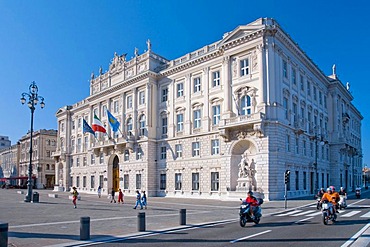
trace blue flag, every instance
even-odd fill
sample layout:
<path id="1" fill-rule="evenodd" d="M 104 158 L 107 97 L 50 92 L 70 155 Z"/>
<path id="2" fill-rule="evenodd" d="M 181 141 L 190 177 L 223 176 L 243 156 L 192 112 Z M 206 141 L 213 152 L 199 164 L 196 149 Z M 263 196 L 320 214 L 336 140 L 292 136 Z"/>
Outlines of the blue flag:
<path id="1" fill-rule="evenodd" d="M 91 125 L 90 127 L 84 118 L 83 121 L 83 133 L 90 133 L 94 135 L 95 135 L 95 133 L 93 129 L 92 130 Z"/>
<path id="2" fill-rule="evenodd" d="M 110 110 L 107 110 L 107 114 L 109 123 L 113 131 L 113 132 L 117 132 L 120 126 L 120 124 L 116 118 L 108 111 Z"/>

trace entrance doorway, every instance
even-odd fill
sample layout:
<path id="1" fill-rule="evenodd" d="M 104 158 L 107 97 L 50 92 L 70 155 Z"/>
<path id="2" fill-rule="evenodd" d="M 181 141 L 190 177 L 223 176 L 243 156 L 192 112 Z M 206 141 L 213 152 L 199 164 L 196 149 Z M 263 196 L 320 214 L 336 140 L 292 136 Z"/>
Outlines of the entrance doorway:
<path id="1" fill-rule="evenodd" d="M 119 160 L 118 156 L 115 156 L 113 160 L 113 170 L 112 175 L 113 187 L 114 191 L 118 191 L 119 187 Z"/>

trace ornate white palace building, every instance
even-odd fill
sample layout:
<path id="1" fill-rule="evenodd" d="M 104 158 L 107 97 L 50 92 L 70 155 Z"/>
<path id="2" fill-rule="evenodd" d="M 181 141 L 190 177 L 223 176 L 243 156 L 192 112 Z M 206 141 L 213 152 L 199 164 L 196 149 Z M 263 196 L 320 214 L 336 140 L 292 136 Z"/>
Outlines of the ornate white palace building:
<path id="1" fill-rule="evenodd" d="M 76 104 L 61 108 L 57 111 L 58 127 L 57 149 L 53 156 L 56 162 L 56 179 L 59 183 L 56 189 L 69 190 L 71 186 L 76 186 L 80 192 L 95 193 L 99 185 L 103 188 L 103 194 L 121 188 L 126 195 L 134 195 L 136 189 L 144 190 L 151 196 L 201 198 L 218 198 L 222 199 L 244 197 L 247 190 L 252 189 L 268 200 L 284 198 L 284 172 L 290 170 L 290 178 L 287 188 L 289 198 L 312 195 L 316 189 L 330 185 L 345 187 L 349 189 L 361 183 L 362 158 L 361 135 L 361 121 L 363 117 L 352 103 L 353 97 L 348 84 L 344 86 L 337 76 L 335 65 L 331 76 L 326 76 L 280 26 L 274 19 L 262 18 L 247 25 L 243 25 L 223 35 L 222 39 L 174 60 L 168 60 L 153 52 L 149 39 L 147 51 L 140 55 L 135 48 L 135 55 L 130 61 L 123 55 L 115 54 L 107 72 L 91 76 L 89 96 Z M 108 135 L 83 133 L 82 124 L 83 118 L 91 125 L 95 113 L 99 117 L 108 130 Z M 107 119 L 106 108 L 120 121 L 120 131 L 113 134 Z"/>

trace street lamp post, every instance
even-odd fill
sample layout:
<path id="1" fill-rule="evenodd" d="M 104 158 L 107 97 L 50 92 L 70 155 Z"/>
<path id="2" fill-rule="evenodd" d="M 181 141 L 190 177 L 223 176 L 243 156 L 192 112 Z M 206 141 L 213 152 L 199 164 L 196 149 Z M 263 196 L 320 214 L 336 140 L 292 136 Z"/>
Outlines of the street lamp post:
<path id="1" fill-rule="evenodd" d="M 310 137 L 310 140 L 315 140 L 315 160 L 314 164 L 315 174 L 315 191 L 313 192 L 317 193 L 319 185 L 319 181 L 318 166 L 318 144 L 323 145 L 327 144 L 327 141 L 324 141 L 322 136 L 315 135 Z"/>
<path id="2" fill-rule="evenodd" d="M 28 100 L 27 104 L 31 111 L 31 120 L 30 139 L 29 160 L 28 174 L 27 187 L 27 194 L 24 200 L 26 202 L 31 202 L 32 198 L 32 155 L 33 149 L 32 151 L 33 141 L 33 124 L 35 107 L 37 104 L 39 100 L 41 100 L 40 107 L 44 108 L 45 105 L 43 97 L 38 95 L 38 88 L 35 82 L 34 81 L 30 84 L 29 89 L 29 93 L 22 93 L 21 101 L 22 105 L 26 103 L 26 98 L 27 96 Z"/>

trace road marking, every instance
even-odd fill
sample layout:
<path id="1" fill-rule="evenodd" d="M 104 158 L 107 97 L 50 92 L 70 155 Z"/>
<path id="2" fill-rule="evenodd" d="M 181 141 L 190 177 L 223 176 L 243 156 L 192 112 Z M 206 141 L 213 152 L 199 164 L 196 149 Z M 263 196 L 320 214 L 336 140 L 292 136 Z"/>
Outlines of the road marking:
<path id="1" fill-rule="evenodd" d="M 297 223 L 295 224 L 305 221 L 309 220 L 315 217 L 307 217 L 309 218 L 302 219 L 295 222 L 293 223 Z"/>
<path id="2" fill-rule="evenodd" d="M 316 212 L 311 214 L 305 215 L 308 216 L 314 216 L 322 214 L 322 212 L 320 211 L 318 212 Z"/>
<path id="3" fill-rule="evenodd" d="M 369 212 L 365 214 L 361 216 L 359 217 L 362 217 L 369 218 L 370 216 L 370 212 Z"/>
<path id="4" fill-rule="evenodd" d="M 307 210 L 309 211 L 305 211 L 297 214 L 291 215 L 292 216 L 297 217 L 295 216 L 300 216 L 314 212 L 316 211 L 314 210 Z"/>
<path id="5" fill-rule="evenodd" d="M 365 201 L 365 199 L 361 199 L 361 200 L 356 201 L 348 205 L 349 206 L 351 206 L 359 203 L 363 201 Z"/>
<path id="6" fill-rule="evenodd" d="M 370 223 L 369 223 L 366 225 L 354 235 L 345 243 L 340 247 L 347 247 L 351 245 L 358 237 L 362 235 L 362 233 L 366 231 L 370 226 Z"/>
<path id="7" fill-rule="evenodd" d="M 361 212 L 362 211 L 352 211 L 348 213 L 343 215 L 340 215 L 341 219 L 343 217 L 351 217 Z"/>
<path id="8" fill-rule="evenodd" d="M 297 213 L 304 211 L 302 210 L 293 210 L 295 211 L 291 211 L 286 213 L 275 215 L 276 216 L 286 216 Z"/>
<path id="9" fill-rule="evenodd" d="M 273 231 L 271 230 L 266 230 L 266 231 L 258 233 L 251 235 L 241 238 L 231 241 L 230 242 L 230 243 L 234 243 L 247 239 L 257 236 L 267 233 Z"/>

